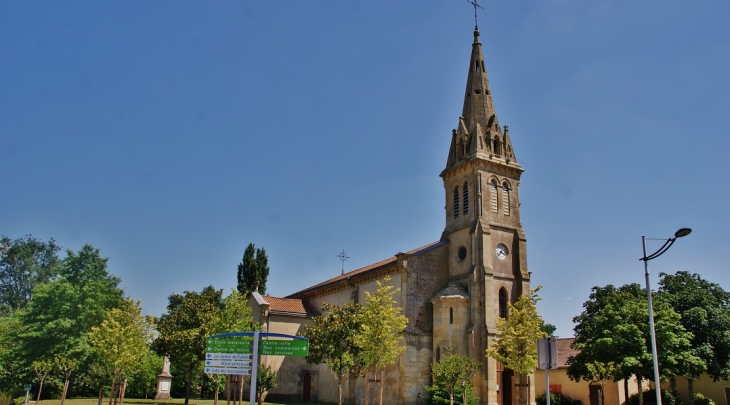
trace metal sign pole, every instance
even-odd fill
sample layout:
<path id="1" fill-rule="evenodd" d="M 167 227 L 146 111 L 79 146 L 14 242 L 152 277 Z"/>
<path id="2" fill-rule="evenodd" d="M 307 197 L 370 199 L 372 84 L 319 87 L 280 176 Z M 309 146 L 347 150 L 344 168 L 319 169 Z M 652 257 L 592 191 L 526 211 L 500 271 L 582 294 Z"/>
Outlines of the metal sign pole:
<path id="1" fill-rule="evenodd" d="M 251 371 L 250 398 L 250 405 L 256 405 L 257 378 L 257 374 L 259 362 L 259 330 L 255 330 L 254 332 L 252 352 L 253 356 L 252 367 Z"/>

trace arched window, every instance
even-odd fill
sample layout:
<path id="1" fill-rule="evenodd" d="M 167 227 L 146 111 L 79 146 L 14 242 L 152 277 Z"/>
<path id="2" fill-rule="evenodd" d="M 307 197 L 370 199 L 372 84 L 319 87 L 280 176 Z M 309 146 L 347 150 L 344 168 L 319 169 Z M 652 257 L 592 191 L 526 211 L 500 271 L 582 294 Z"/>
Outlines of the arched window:
<path id="1" fill-rule="evenodd" d="M 469 200 L 468 183 L 465 182 L 463 185 L 463 194 L 462 192 L 463 198 L 463 213 L 464 215 L 468 214 L 469 210 Z"/>
<path id="2" fill-rule="evenodd" d="M 505 288 L 504 287 L 499 290 L 499 317 L 502 318 L 507 318 L 508 314 L 508 305 L 507 307 L 508 299 L 508 294 Z"/>
<path id="3" fill-rule="evenodd" d="M 459 204 L 459 190 L 458 186 L 454 189 L 453 196 L 453 205 L 454 203 L 453 212 L 454 218 L 458 218 L 459 216 L 460 209 Z"/>
<path id="4" fill-rule="evenodd" d="M 460 140 L 457 145 L 457 159 L 462 159 L 465 153 L 465 148 L 464 141 L 462 140 Z"/>
<path id="5" fill-rule="evenodd" d="M 450 308 L 449 311 L 449 318 L 450 324 L 453 324 L 453 308 Z"/>
<path id="6" fill-rule="evenodd" d="M 492 180 L 490 184 L 490 208 L 491 212 L 496 214 L 498 211 L 498 198 L 497 193 L 498 193 L 496 181 Z"/>
<path id="7" fill-rule="evenodd" d="M 505 182 L 503 185 L 502 204 L 503 214 L 506 215 L 510 215 L 510 192 L 508 184 Z"/>
<path id="8" fill-rule="evenodd" d="M 497 138 L 495 138 L 493 142 L 493 150 L 495 155 L 502 155 L 502 145 L 499 139 Z"/>

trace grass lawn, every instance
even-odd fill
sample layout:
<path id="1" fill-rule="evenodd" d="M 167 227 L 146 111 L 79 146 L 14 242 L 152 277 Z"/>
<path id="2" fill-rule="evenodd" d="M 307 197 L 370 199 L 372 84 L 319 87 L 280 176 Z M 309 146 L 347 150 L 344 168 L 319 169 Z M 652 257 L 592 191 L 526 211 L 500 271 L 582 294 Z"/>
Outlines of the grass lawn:
<path id="1" fill-rule="evenodd" d="M 179 405 L 184 403 L 184 398 L 179 398 L 168 400 L 138 399 L 132 398 L 125 398 L 124 404 L 133 405 Z M 63 405 L 97 405 L 98 401 L 98 398 L 75 398 L 73 399 L 67 399 Z M 189 405 L 213 405 L 214 401 L 211 399 L 189 399 Z M 60 399 L 41 400 L 37 405 L 60 405 Z M 279 403 L 263 402 L 264 405 L 284 405 L 284 403 Z M 226 405 L 226 401 L 223 397 L 218 403 L 220 405 Z M 286 403 L 286 405 L 303 405 L 306 403 Z M 108 405 L 109 398 L 105 397 L 103 405 Z M 28 405 L 36 405 L 34 401 L 29 400 Z M 249 405 L 249 401 L 244 401 L 242 405 Z"/>

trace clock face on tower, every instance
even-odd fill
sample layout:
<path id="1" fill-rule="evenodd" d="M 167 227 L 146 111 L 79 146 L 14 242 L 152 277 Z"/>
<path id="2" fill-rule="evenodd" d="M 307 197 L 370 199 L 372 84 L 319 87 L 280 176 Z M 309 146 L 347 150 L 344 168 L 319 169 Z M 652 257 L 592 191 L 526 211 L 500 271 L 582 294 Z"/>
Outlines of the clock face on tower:
<path id="1" fill-rule="evenodd" d="M 508 251 L 507 246 L 501 243 L 496 246 L 496 253 L 497 257 L 501 260 L 503 260 L 507 257 Z"/>

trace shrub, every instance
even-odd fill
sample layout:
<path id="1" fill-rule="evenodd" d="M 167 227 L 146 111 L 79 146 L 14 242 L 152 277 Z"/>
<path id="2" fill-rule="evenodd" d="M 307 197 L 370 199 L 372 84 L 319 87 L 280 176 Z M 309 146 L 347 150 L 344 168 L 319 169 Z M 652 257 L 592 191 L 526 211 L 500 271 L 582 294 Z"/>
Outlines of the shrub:
<path id="1" fill-rule="evenodd" d="M 550 405 L 572 405 L 574 401 L 570 397 L 561 393 L 551 392 L 550 395 Z M 536 397 L 536 401 L 537 405 L 546 405 L 546 394 L 542 393 Z"/>
<path id="2" fill-rule="evenodd" d="M 0 405 L 10 405 L 12 401 L 12 396 L 8 393 L 4 392 L 0 392 Z"/>
<path id="3" fill-rule="evenodd" d="M 424 386 L 429 396 L 426 399 L 425 403 L 429 405 L 450 405 L 449 396 L 447 392 L 439 387 L 435 386 Z M 467 405 L 476 405 L 479 401 L 479 397 L 473 396 L 473 390 L 471 386 L 467 386 Z M 454 405 L 462 405 L 462 392 L 457 390 L 454 394 Z"/>
<path id="4" fill-rule="evenodd" d="M 677 394 L 674 390 L 668 389 L 666 390 L 661 390 L 662 401 L 662 405 L 682 405 L 681 401 L 678 398 Z M 655 390 L 651 389 L 643 392 L 643 402 L 645 405 L 652 404 L 656 404 L 656 399 Z M 638 394 L 632 394 L 629 399 L 629 405 L 638 405 Z"/>
<path id="5" fill-rule="evenodd" d="M 707 397 L 706 397 L 701 393 L 696 393 L 694 394 L 693 403 L 695 405 L 716 405 L 716 403 L 711 399 Z"/>

